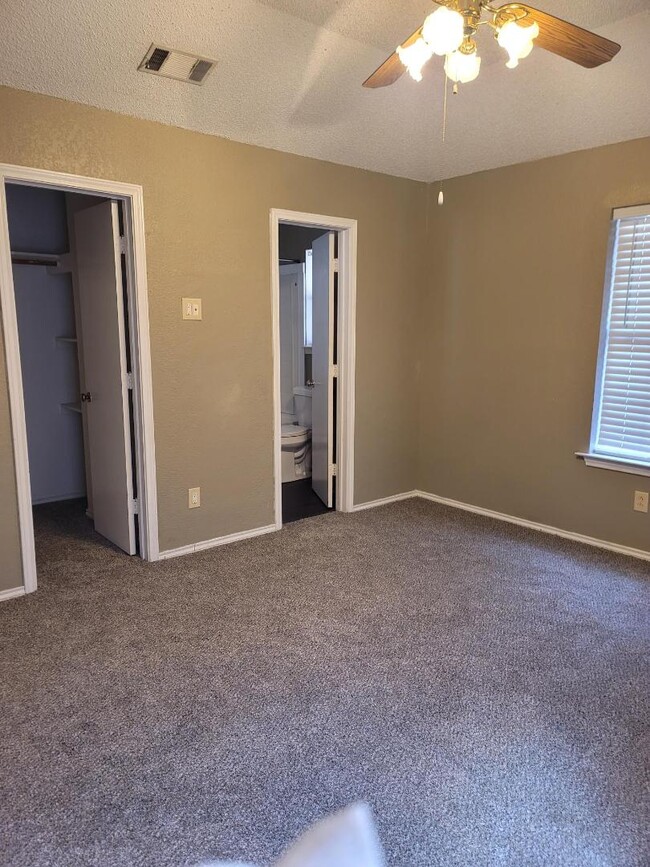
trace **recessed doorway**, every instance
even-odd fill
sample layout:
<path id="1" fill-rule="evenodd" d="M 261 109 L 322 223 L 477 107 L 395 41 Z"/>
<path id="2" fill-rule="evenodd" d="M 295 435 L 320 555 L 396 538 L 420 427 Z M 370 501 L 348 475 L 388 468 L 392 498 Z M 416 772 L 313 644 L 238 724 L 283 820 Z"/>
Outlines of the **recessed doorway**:
<path id="1" fill-rule="evenodd" d="M 273 328 L 275 413 L 275 493 L 276 526 L 333 510 L 348 511 L 352 509 L 353 487 L 354 374 L 354 319 L 356 284 L 356 221 L 290 212 L 271 211 Z"/>
<path id="2" fill-rule="evenodd" d="M 153 437 L 153 422 L 141 190 L 135 187 L 15 167 L 0 167 L 0 245 L 2 318 L 5 338 L 23 565 L 23 585 L 10 595 L 37 589 L 37 552 L 50 551 L 53 533 L 70 541 L 69 557 L 74 560 L 75 540 L 82 538 L 151 560 L 158 559 Z M 35 531 L 44 537 L 35 545 Z"/>

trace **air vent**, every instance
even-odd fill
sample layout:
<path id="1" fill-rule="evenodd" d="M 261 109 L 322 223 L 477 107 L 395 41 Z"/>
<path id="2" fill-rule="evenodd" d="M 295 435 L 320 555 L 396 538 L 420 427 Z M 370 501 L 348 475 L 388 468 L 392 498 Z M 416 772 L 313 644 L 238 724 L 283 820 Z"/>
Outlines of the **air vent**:
<path id="1" fill-rule="evenodd" d="M 152 44 L 138 68 L 141 71 L 195 84 L 202 84 L 209 73 L 215 65 L 215 61 L 195 55 L 154 44 Z"/>

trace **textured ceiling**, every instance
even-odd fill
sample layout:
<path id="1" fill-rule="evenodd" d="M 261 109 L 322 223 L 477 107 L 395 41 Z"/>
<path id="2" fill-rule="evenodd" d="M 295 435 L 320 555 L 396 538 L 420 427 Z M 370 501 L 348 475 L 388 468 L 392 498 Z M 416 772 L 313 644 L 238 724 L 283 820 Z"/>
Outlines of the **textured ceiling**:
<path id="1" fill-rule="evenodd" d="M 442 85 L 441 60 L 435 58 L 420 85 L 405 76 L 391 88 L 371 92 L 360 85 L 393 47 L 419 25 L 432 6 L 427 0 L 190 0 L 31 0 L 3 0 L 0 82 L 120 112 L 267 147 L 422 180 L 434 180 L 650 134 L 650 0 L 538 0 L 537 6 L 621 42 L 623 49 L 611 64 L 588 71 L 538 49 L 515 70 L 508 70 L 488 31 L 481 34 L 480 48 L 484 61 L 480 77 L 450 100 L 447 142 L 441 143 Z M 152 40 L 217 59 L 218 65 L 202 88 L 136 72 L 136 68 Z"/>

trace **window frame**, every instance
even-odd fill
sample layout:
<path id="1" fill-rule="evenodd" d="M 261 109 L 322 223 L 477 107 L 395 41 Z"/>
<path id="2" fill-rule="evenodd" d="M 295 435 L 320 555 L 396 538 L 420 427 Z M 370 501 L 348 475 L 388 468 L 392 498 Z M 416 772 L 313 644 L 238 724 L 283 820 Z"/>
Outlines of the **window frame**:
<path id="1" fill-rule="evenodd" d="M 599 338 L 599 344 L 594 391 L 589 444 L 589 451 L 576 453 L 589 466 L 650 477 L 650 455 L 646 461 L 639 457 L 607 451 L 597 446 L 599 436 L 610 323 L 612 302 L 614 290 L 615 261 L 617 249 L 619 220 L 640 216 L 650 216 L 650 204 L 640 205 L 613 209 L 609 235 Z"/>

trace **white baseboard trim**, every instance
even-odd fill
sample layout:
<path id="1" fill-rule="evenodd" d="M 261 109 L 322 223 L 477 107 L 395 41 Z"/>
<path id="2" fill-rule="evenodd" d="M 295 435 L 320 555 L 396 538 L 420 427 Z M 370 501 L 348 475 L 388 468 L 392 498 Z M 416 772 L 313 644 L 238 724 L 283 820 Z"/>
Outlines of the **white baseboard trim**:
<path id="1" fill-rule="evenodd" d="M 418 496 L 418 492 L 414 490 L 393 495 L 383 498 L 354 505 L 351 511 L 359 511 L 377 507 L 400 501 Z"/>
<path id="2" fill-rule="evenodd" d="M 82 492 L 74 493 L 70 493 L 63 495 L 57 495 L 50 497 L 41 498 L 32 500 L 32 505 L 36 505 L 47 504 L 57 502 L 61 502 L 76 499 L 82 499 L 86 497 L 86 490 Z"/>
<path id="3" fill-rule="evenodd" d="M 650 551 L 642 550 L 595 538 L 578 533 L 520 518 L 481 507 L 442 497 L 422 491 L 415 491 L 412 495 L 441 504 L 531 529 L 548 534 L 553 535 L 617 553 L 643 560 L 650 561 Z"/>
<path id="4" fill-rule="evenodd" d="M 159 557 L 160 560 L 168 559 L 195 553 L 223 545 L 229 544 L 266 534 L 274 532 L 278 529 L 275 524 L 265 526 L 243 531 L 212 539 L 199 542 L 160 552 Z"/>
<path id="5" fill-rule="evenodd" d="M 0 592 L 0 602 L 6 601 L 10 599 L 20 597 L 25 595 L 25 590 L 24 586 L 18 586 L 20 587 L 11 588 Z"/>

